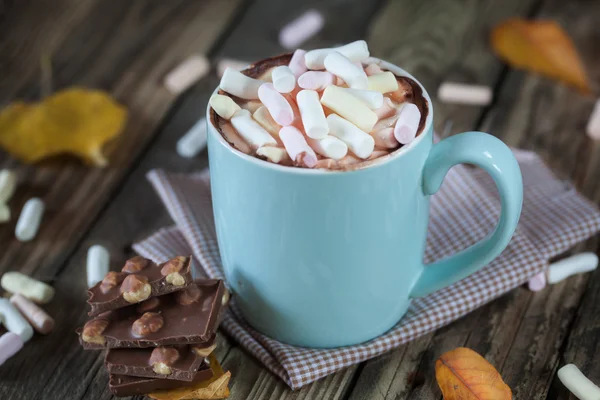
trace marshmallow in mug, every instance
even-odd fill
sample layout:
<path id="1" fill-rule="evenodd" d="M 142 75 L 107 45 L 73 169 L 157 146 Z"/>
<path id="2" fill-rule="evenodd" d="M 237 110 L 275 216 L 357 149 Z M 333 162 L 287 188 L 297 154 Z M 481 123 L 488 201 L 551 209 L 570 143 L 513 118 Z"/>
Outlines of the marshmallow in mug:
<path id="1" fill-rule="evenodd" d="M 368 64 L 368 48 L 363 40 L 335 48 L 306 51 L 298 49 L 290 56 L 283 56 L 257 63 L 242 72 L 230 71 L 225 74 L 220 85 L 221 91 L 211 97 L 211 107 L 219 117 L 214 121 L 225 139 L 236 149 L 274 163 L 309 168 L 347 169 L 347 166 L 382 157 L 411 142 L 418 135 L 421 120 L 425 118 L 427 108 L 418 86 L 408 78 L 397 77 L 374 63 Z M 404 80 L 401 96 L 396 93 L 400 90 L 398 79 Z M 289 64 L 280 63 L 287 57 Z M 284 141 L 281 131 L 286 132 Z M 250 103 L 257 105 L 248 109 Z"/>

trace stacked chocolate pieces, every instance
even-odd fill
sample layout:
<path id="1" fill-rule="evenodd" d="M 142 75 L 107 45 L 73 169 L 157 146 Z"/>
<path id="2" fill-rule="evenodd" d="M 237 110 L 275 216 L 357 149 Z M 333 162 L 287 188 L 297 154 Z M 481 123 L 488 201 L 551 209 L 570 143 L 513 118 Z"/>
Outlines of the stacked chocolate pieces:
<path id="1" fill-rule="evenodd" d="M 213 374 L 207 358 L 215 347 L 215 337 L 221 311 L 227 303 L 229 295 L 221 280 L 191 280 L 191 257 L 176 257 L 162 264 L 158 265 L 140 256 L 128 260 L 120 272 L 110 271 L 104 279 L 88 291 L 91 319 L 77 331 L 81 345 L 86 349 L 107 349 L 105 363 L 110 376 L 109 386 L 112 393 L 118 396 L 145 394 L 160 390 L 180 388 L 193 385 L 212 378 Z"/>

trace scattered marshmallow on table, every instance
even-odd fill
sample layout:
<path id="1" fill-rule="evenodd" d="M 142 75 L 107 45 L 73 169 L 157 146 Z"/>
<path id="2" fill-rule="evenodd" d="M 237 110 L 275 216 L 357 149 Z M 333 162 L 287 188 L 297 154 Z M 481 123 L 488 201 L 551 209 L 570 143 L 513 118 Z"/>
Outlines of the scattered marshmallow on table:
<path id="1" fill-rule="evenodd" d="M 50 302 L 54 296 L 54 289 L 50 286 L 43 282 L 39 281 L 19 272 L 13 271 L 4 273 L 0 281 L 2 288 L 11 293 L 18 293 L 35 302 L 40 304 L 44 304 Z"/>
<path id="2" fill-rule="evenodd" d="M 301 49 L 297 49 L 293 54 L 290 61 L 288 66 L 292 71 L 296 78 L 300 77 L 303 73 L 307 72 L 308 68 L 306 66 L 305 61 L 305 57 L 306 51 Z"/>
<path id="3" fill-rule="evenodd" d="M 293 161 L 299 164 L 302 164 L 310 168 L 314 167 L 317 162 L 317 157 L 313 149 L 308 144 L 301 131 L 292 126 L 282 128 L 279 134 L 282 141 L 288 154 Z"/>
<path id="4" fill-rule="evenodd" d="M 258 93 L 259 99 L 268 110 L 271 116 L 276 123 L 282 126 L 287 126 L 291 125 L 294 119 L 294 113 L 292 107 L 283 95 L 277 91 L 272 83 L 265 83 L 260 86 Z"/>
<path id="5" fill-rule="evenodd" d="M 485 106 L 490 104 L 493 96 L 492 90 L 489 86 L 465 84 L 449 82 L 443 82 L 438 89 L 438 97 L 440 101 L 447 103 L 463 104 L 470 105 Z"/>
<path id="6" fill-rule="evenodd" d="M 110 261 L 110 255 L 107 249 L 100 245 L 93 245 L 88 249 L 86 267 L 88 288 L 90 288 L 99 282 L 103 280 L 106 275 L 109 271 Z"/>
<path id="7" fill-rule="evenodd" d="M 218 61 L 217 66 L 217 75 L 222 78 L 227 68 L 231 68 L 238 71 L 244 70 L 250 64 L 249 62 L 232 59 L 227 58 L 223 58 Z"/>
<path id="8" fill-rule="evenodd" d="M 547 284 L 552 284 L 557 283 L 573 275 L 588 272 L 596 269 L 599 261 L 597 255 L 591 252 L 585 252 L 558 261 L 551 264 L 546 271 L 541 272 L 530 279 L 528 283 L 528 288 L 532 291 L 538 291 L 543 289 Z"/>
<path id="9" fill-rule="evenodd" d="M 239 109 L 240 111 L 240 106 L 236 103 L 228 96 L 217 94 L 213 94 L 209 100 L 209 104 L 220 117 L 229 120 Z"/>
<path id="10" fill-rule="evenodd" d="M 362 67 L 356 65 L 345 56 L 335 51 L 329 53 L 324 60 L 324 65 L 326 70 L 336 76 L 344 80 L 349 87 L 356 89 L 360 89 L 367 90 L 368 78 Z"/>
<path id="11" fill-rule="evenodd" d="M 257 121 L 264 129 L 277 139 L 281 126 L 274 121 L 270 114 L 268 110 L 265 106 L 260 106 L 253 114 L 253 119 Z"/>
<path id="12" fill-rule="evenodd" d="M 11 217 L 11 213 L 10 209 L 6 203 L 0 203 L 0 223 L 8 222 L 9 221 Z"/>
<path id="13" fill-rule="evenodd" d="M 20 294 L 15 294 L 11 296 L 10 301 L 22 314 L 36 331 L 42 334 L 49 334 L 54 329 L 55 323 L 54 319 L 47 314 L 44 310 Z"/>
<path id="14" fill-rule="evenodd" d="M 280 65 L 282 66 L 275 67 L 272 72 L 272 81 L 273 85 L 278 92 L 283 93 L 288 93 L 295 89 L 296 83 L 296 78 L 289 66 Z"/>
<path id="15" fill-rule="evenodd" d="M 353 62 L 359 62 L 367 59 L 370 55 L 367 43 L 363 40 L 359 40 L 339 47 L 331 48 L 318 49 L 310 51 L 305 54 L 305 63 L 307 68 L 315 70 L 323 69 L 325 68 L 324 61 L 329 54 L 333 52 L 338 52 Z"/>
<path id="16" fill-rule="evenodd" d="M 24 343 L 20 336 L 12 332 L 5 332 L 0 338 L 0 366 L 4 364 L 7 360 L 13 356 L 21 350 L 24 344 Z"/>
<path id="17" fill-rule="evenodd" d="M 371 110 L 361 101 L 341 88 L 336 86 L 329 86 L 324 91 L 321 98 L 321 103 L 349 121 L 365 132 L 370 132 L 377 121 L 377 115 Z"/>
<path id="18" fill-rule="evenodd" d="M 30 241 L 36 236 L 42 219 L 45 208 L 44 202 L 38 198 L 31 198 L 24 205 L 16 225 L 15 232 L 17 239 L 23 242 Z"/>
<path id="19" fill-rule="evenodd" d="M 318 11 L 314 9 L 310 9 L 305 12 L 282 28 L 279 34 L 279 42 L 284 48 L 291 49 L 296 47 L 304 42 L 319 32 L 322 28 L 324 26 L 325 20 L 324 16 Z"/>
<path id="20" fill-rule="evenodd" d="M 382 93 L 375 91 L 355 89 L 353 88 L 342 88 L 345 92 L 349 93 L 355 97 L 360 100 L 371 109 L 375 111 L 383 107 L 384 105 L 384 97 Z"/>
<path id="21" fill-rule="evenodd" d="M 298 79 L 298 86 L 303 89 L 316 90 L 320 91 L 334 84 L 336 77 L 332 73 L 325 71 L 307 71 L 301 75 Z"/>
<path id="22" fill-rule="evenodd" d="M 260 86 L 265 83 L 265 82 L 245 75 L 238 71 L 231 68 L 227 68 L 222 77 L 220 83 L 220 89 L 228 93 L 241 98 L 249 100 L 254 99 L 258 99 L 258 91 Z"/>
<path id="23" fill-rule="evenodd" d="M 288 155 L 285 149 L 280 147 L 268 146 L 263 146 L 257 150 L 257 155 L 267 158 L 270 161 L 277 164 L 281 163 L 283 161 L 288 159 Z"/>
<path id="24" fill-rule="evenodd" d="M 329 129 L 323 108 L 320 103 L 318 92 L 311 90 L 303 90 L 298 93 L 296 98 L 305 132 L 308 137 L 315 139 L 321 139 L 326 137 L 329 131 Z"/>
<path id="25" fill-rule="evenodd" d="M 184 134 L 178 141 L 176 145 L 176 151 L 181 157 L 188 158 L 194 157 L 202 151 L 206 147 L 207 141 L 207 124 L 205 118 L 201 118 L 191 127 L 189 131 Z"/>
<path id="26" fill-rule="evenodd" d="M 598 99 L 595 104 L 586 126 L 586 132 L 589 137 L 595 140 L 600 140 L 600 99 Z"/>
<path id="27" fill-rule="evenodd" d="M 347 144 L 348 148 L 358 157 L 364 159 L 368 158 L 374 150 L 374 139 L 369 135 L 347 120 L 335 114 L 332 114 L 327 117 L 328 126 L 329 124 L 330 134 L 338 138 Z"/>
<path id="28" fill-rule="evenodd" d="M 204 55 L 195 55 L 191 56 L 179 65 L 165 77 L 164 84 L 169 91 L 174 94 L 178 94 L 186 90 L 210 71 L 210 62 Z"/>
<path id="29" fill-rule="evenodd" d="M 308 138 L 307 141 L 310 146 L 315 150 L 315 152 L 323 156 L 334 160 L 338 160 L 342 158 L 346 155 L 348 151 L 348 147 L 346 143 L 334 136 L 329 135 L 321 139 L 314 139 Z"/>
<path id="30" fill-rule="evenodd" d="M 16 178 L 16 174 L 14 171 L 7 169 L 2 169 L 0 172 L 0 203 L 5 203 L 9 201 L 15 192 L 17 180 Z"/>
<path id="31" fill-rule="evenodd" d="M 557 373 L 558 377 L 565 387 L 576 396 L 579 400 L 596 400 L 600 399 L 600 388 L 590 380 L 573 364 L 567 364 L 559 369 Z"/>
<path id="32" fill-rule="evenodd" d="M 33 335 L 33 328 L 8 299 L 0 298 L 0 317 L 7 330 L 20 336 L 21 340 L 25 342 L 29 341 Z"/>
<path id="33" fill-rule="evenodd" d="M 528 281 L 528 286 L 529 290 L 536 292 L 541 290 L 545 288 L 547 283 L 546 272 L 544 271 L 537 274 Z"/>
<path id="34" fill-rule="evenodd" d="M 259 124 L 251 116 L 248 111 L 247 114 L 239 112 L 231 118 L 231 123 L 243 139 L 255 150 L 265 145 L 277 145 L 276 140 Z"/>
<path id="35" fill-rule="evenodd" d="M 396 122 L 394 129 L 394 135 L 400 144 L 408 144 L 415 139 L 421 117 L 421 113 L 416 105 L 412 103 L 405 103 L 398 112 L 398 119 Z"/>
<path id="36" fill-rule="evenodd" d="M 372 75 L 367 77 L 367 89 L 370 90 L 379 92 L 383 94 L 391 92 L 395 92 L 399 88 L 397 79 L 395 75 L 390 71 L 386 71 L 381 73 Z"/>

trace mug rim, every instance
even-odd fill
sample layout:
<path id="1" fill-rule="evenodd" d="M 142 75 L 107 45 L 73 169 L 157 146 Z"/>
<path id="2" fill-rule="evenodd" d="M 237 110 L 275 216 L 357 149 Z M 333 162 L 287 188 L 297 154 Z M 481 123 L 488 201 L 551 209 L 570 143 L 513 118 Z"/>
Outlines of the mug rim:
<path id="1" fill-rule="evenodd" d="M 374 57 L 370 57 L 365 60 L 366 63 L 375 63 L 388 70 L 392 71 L 395 75 L 407 77 L 413 80 L 419 85 L 428 104 L 428 114 L 421 134 L 410 143 L 387 155 L 372 160 L 369 164 L 362 168 L 358 168 L 350 170 L 336 170 L 320 169 L 300 168 L 281 165 L 264 160 L 258 158 L 240 151 L 230 145 L 219 131 L 213 124 L 210 117 L 211 104 L 207 104 L 206 113 L 206 118 L 209 129 L 207 129 L 209 135 L 217 140 L 235 155 L 260 167 L 269 168 L 281 172 L 305 175 L 325 175 L 355 172 L 379 167 L 401 157 L 416 148 L 427 137 L 431 137 L 433 118 L 433 105 L 430 96 L 426 89 L 419 80 L 402 68 L 395 65 L 387 61 Z M 211 95 L 218 94 L 219 86 L 217 86 Z"/>

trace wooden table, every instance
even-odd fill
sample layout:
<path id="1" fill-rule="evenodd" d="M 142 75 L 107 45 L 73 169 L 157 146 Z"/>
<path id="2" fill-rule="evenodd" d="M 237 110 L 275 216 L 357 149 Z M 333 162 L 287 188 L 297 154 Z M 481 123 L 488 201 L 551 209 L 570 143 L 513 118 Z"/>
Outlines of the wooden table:
<path id="1" fill-rule="evenodd" d="M 96 170 L 67 157 L 32 166 L 22 165 L 3 153 L 1 166 L 18 169 L 21 184 L 10 205 L 15 216 L 29 197 L 43 197 L 48 209 L 38 236 L 30 243 L 20 243 L 14 238 L 15 219 L 0 227 L 1 271 L 19 270 L 54 284 L 58 296 L 47 308 L 59 325 L 48 337 L 35 336 L 18 355 L 0 367 L 0 399 L 110 399 L 102 356 L 81 350 L 73 330 L 86 320 L 85 258 L 88 247 L 99 242 L 110 249 L 114 269 L 132 254 L 130 243 L 172 223 L 143 175 L 157 166 L 173 171 L 196 171 L 208 166 L 206 153 L 192 160 L 180 158 L 175 151 L 176 140 L 202 115 L 209 95 L 219 81 L 214 73 L 177 98 L 161 85 L 163 75 L 192 52 L 206 53 L 215 61 L 223 56 L 252 61 L 283 51 L 277 40 L 278 29 L 303 10 L 315 6 L 327 15 L 327 27 L 305 47 L 329 46 L 365 37 L 373 54 L 398 64 L 415 74 L 433 94 L 442 80 L 460 80 L 493 86 L 496 101 L 487 108 L 435 104 L 437 131 L 448 117 L 454 121 L 453 133 L 475 129 L 491 132 L 509 144 L 537 151 L 562 176 L 572 179 L 585 195 L 600 202 L 600 147 L 586 136 L 583 129 L 595 101 L 555 82 L 507 67 L 491 53 L 487 39 L 491 26 L 513 15 L 557 19 L 573 37 L 595 85 L 600 82 L 600 2 L 591 0 L 429 0 L 330 0 L 290 1 L 268 0 L 54 0 L 0 0 L 0 105 L 16 99 L 37 100 L 40 94 L 40 58 L 52 55 L 54 91 L 74 84 L 108 90 L 131 111 L 127 130 L 106 149 L 111 166 Z M 227 336 L 220 335 L 217 356 L 232 373 L 231 399 L 441 399 L 434 376 L 434 361 L 441 353 L 462 345 L 481 353 L 499 369 L 517 399 L 573 399 L 556 378 L 556 369 L 566 363 L 575 363 L 593 380 L 600 384 L 600 364 L 596 359 L 600 344 L 600 271 L 575 277 L 535 294 L 521 287 L 448 326 L 378 358 L 343 370 L 293 393 Z M 596 239 L 579 247 L 598 250 Z"/>

